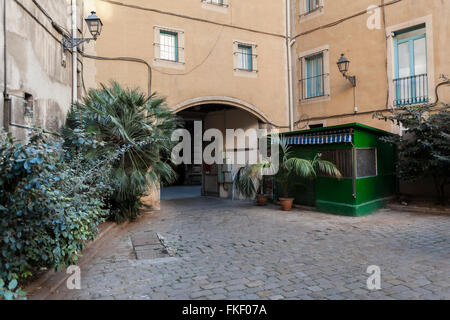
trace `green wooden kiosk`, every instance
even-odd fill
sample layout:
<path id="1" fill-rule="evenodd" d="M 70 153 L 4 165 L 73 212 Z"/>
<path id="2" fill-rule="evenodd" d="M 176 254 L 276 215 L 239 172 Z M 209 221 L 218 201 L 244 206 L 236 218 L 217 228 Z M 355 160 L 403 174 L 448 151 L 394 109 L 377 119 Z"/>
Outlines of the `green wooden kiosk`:
<path id="1" fill-rule="evenodd" d="M 395 166 L 396 154 L 395 147 L 380 140 L 379 137 L 391 135 L 391 133 L 357 123 L 286 133 L 282 135 L 282 139 L 286 139 L 287 143 L 292 146 L 296 156 L 312 160 L 318 154 L 324 159 L 335 163 L 343 174 L 343 180 L 322 176 L 315 180 L 298 179 L 299 183 L 293 192 L 296 204 L 316 207 L 319 211 L 329 213 L 350 216 L 362 216 L 370 214 L 383 207 L 395 196 L 397 189 L 397 181 L 395 173 Z"/>

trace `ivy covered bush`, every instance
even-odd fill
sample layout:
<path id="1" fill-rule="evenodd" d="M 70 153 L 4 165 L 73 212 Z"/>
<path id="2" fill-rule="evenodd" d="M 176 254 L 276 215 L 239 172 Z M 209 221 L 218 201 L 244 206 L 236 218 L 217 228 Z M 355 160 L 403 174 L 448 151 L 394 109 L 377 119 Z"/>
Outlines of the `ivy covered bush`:
<path id="1" fill-rule="evenodd" d="M 169 161 L 172 144 L 171 136 L 179 121 L 170 111 L 164 101 L 154 95 L 147 96 L 137 89 L 133 90 L 123 89 L 115 82 L 110 87 L 102 86 L 101 90 L 91 90 L 83 103 L 74 105 L 60 136 L 46 134 L 39 130 L 34 130 L 25 144 L 15 140 L 0 130 L 0 299 L 18 299 L 24 295 L 20 286 L 42 268 L 58 270 L 76 263 L 86 245 L 98 235 L 98 225 L 106 219 L 121 221 L 136 218 L 143 205 L 140 199 L 147 194 L 150 184 L 174 180 L 175 174 Z"/>
<path id="2" fill-rule="evenodd" d="M 8 300 L 12 300 L 25 299 L 26 293 L 21 290 L 18 286 L 18 281 L 14 279 L 12 280 L 7 284 L 0 278 L 0 301 L 1 299 Z"/>
<path id="3" fill-rule="evenodd" d="M 35 271 L 44 268 L 58 269 L 75 263 L 88 242 L 96 237 L 98 232 L 98 224 L 108 216 L 109 212 L 104 200 L 111 193 L 110 166 L 101 158 L 90 159 L 85 156 L 85 148 L 96 148 L 99 143 L 87 136 L 80 133 L 73 142 L 74 148 L 70 154 L 63 148 L 61 142 L 38 131 L 34 131 L 26 144 L 16 141 L 10 136 L 0 131 L 0 285 L 0 298 L 17 298 L 17 283 L 33 275 Z"/>

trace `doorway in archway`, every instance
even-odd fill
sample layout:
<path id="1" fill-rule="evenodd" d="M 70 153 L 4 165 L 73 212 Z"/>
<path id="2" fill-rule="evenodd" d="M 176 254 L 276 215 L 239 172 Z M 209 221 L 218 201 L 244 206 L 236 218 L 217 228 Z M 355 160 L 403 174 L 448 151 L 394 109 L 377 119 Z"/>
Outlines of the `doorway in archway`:
<path id="1" fill-rule="evenodd" d="M 239 165 L 208 165 L 204 163 L 194 163 L 190 164 L 183 164 L 175 168 L 178 174 L 178 181 L 173 185 L 162 189 L 162 197 L 183 198 L 198 194 L 204 196 L 210 196 L 226 198 L 231 198 L 233 190 L 232 185 L 232 180 L 233 172 L 237 171 L 240 167 Z M 226 104 L 201 104 L 203 105 L 193 106 L 176 114 L 183 120 L 182 126 L 191 133 L 191 137 L 194 137 L 194 122 L 201 122 L 202 136 L 205 131 L 211 129 L 216 129 L 222 132 L 223 136 L 226 137 L 226 129 L 243 129 L 245 133 L 249 129 L 260 129 L 262 121 L 249 112 L 245 110 Z M 251 150 L 249 145 L 246 141 L 246 147 L 242 149 L 234 148 L 229 150 L 229 146 L 224 140 L 224 152 L 237 154 L 242 152 L 248 154 Z M 192 145 L 192 149 L 191 160 L 196 158 L 194 145 Z M 203 149 L 211 142 L 203 143 Z"/>

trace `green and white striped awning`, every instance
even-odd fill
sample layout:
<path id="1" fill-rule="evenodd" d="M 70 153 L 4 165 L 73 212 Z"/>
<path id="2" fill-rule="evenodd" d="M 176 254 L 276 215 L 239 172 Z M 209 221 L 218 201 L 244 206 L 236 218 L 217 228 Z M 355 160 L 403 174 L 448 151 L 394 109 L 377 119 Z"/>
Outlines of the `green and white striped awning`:
<path id="1" fill-rule="evenodd" d="M 286 137 L 281 138 L 289 145 L 318 145 L 331 144 L 352 143 L 354 140 L 354 136 L 352 131 L 343 131 L 339 132 L 317 133 L 307 134 L 303 134 Z"/>

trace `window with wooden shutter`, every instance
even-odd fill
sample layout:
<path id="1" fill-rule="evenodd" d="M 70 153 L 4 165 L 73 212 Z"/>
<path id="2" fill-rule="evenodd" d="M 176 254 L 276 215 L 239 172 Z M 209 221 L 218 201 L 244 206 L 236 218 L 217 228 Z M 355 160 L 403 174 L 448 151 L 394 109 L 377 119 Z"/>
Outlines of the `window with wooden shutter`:
<path id="1" fill-rule="evenodd" d="M 353 178 L 353 156 L 352 149 L 339 149 L 337 150 L 329 150 L 321 151 L 321 159 L 335 164 L 342 174 L 344 178 Z M 320 173 L 321 176 L 326 176 L 322 173 Z"/>

